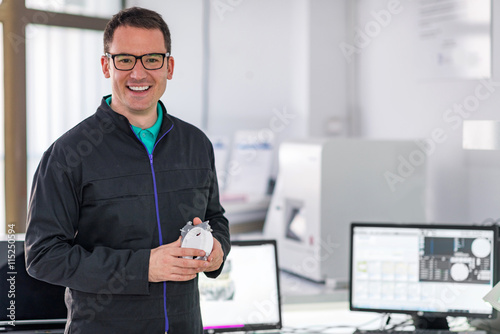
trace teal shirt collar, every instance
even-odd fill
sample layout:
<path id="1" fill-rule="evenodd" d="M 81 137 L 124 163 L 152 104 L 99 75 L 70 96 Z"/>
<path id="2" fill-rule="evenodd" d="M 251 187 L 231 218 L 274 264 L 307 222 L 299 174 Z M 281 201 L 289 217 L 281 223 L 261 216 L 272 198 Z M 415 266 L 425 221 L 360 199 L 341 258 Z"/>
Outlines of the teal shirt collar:
<path id="1" fill-rule="evenodd" d="M 154 137 L 156 139 L 160 131 L 161 126 L 163 118 L 163 113 L 160 105 L 158 102 L 157 108 L 157 112 L 158 116 L 156 121 L 154 125 L 149 128 L 145 129 L 142 129 L 131 124 L 131 126 L 135 133 L 137 134 L 142 131 L 147 131 L 151 133 Z"/>
<path id="2" fill-rule="evenodd" d="M 163 111 L 159 102 L 158 101 L 157 108 L 157 113 L 158 117 L 154 125 L 146 129 L 142 129 L 131 124 L 132 129 L 139 139 L 141 140 L 148 150 L 150 154 L 152 153 L 156 140 L 160 131 L 161 126 L 163 118 Z M 112 97 L 111 96 L 106 99 L 106 101 L 110 106 Z"/>

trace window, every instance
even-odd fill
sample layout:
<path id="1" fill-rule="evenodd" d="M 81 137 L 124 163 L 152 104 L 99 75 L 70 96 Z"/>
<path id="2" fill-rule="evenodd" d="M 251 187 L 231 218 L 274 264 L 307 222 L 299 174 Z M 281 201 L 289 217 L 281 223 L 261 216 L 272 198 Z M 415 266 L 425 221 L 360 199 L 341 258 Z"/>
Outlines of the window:
<path id="1" fill-rule="evenodd" d="M 121 0 L 108 0 L 104 1 L 100 0 L 26 0 L 26 7 L 29 8 L 54 12 L 101 17 L 110 17 L 121 9 Z"/>
<path id="2" fill-rule="evenodd" d="M 42 154 L 55 139 L 95 110 L 101 96 L 108 92 L 104 78 L 100 70 L 100 56 L 102 52 L 102 33 L 110 17 L 122 8 L 122 0 L 17 0 L 0 0 L 0 21 L 2 36 L 6 36 L 0 45 L 0 71 L 4 79 L 0 81 L 0 236 L 6 233 L 6 225 L 14 225 L 16 233 L 25 232 L 27 205 L 33 174 Z"/>
<path id="3" fill-rule="evenodd" d="M 30 194 L 32 177 L 43 153 L 54 140 L 88 116 L 94 113 L 103 95 L 110 93 L 109 83 L 105 79 L 102 73 L 100 63 L 100 57 L 103 53 L 102 40 L 102 32 L 98 31 L 29 24 L 27 28 L 26 36 L 31 36 L 26 45 L 27 91 L 27 156 L 28 194 Z"/>

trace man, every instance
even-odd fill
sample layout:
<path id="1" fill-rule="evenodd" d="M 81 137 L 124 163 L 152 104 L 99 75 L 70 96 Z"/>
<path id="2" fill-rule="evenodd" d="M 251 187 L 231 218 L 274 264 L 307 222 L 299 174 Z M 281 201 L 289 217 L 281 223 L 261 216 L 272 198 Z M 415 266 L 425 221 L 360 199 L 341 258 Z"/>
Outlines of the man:
<path id="1" fill-rule="evenodd" d="M 65 333 L 202 333 L 197 276 L 201 272 L 214 279 L 220 272 L 230 248 L 228 223 L 219 201 L 212 145 L 200 130 L 168 114 L 160 99 L 166 88 L 167 80 L 172 79 L 174 64 L 168 27 L 159 14 L 145 9 L 133 7 L 116 14 L 107 25 L 104 36 L 104 56 L 100 59 L 104 76 L 111 79 L 112 95 L 104 97 L 95 114 L 88 118 L 59 138 L 44 154 L 35 174 L 30 202 L 26 238 L 26 260 L 28 273 L 38 279 L 66 287 L 66 304 L 69 310 Z M 207 220 L 213 229 L 214 247 L 207 261 L 191 259 L 206 254 L 199 249 L 181 248 L 180 229 L 191 219 L 195 225 Z"/>

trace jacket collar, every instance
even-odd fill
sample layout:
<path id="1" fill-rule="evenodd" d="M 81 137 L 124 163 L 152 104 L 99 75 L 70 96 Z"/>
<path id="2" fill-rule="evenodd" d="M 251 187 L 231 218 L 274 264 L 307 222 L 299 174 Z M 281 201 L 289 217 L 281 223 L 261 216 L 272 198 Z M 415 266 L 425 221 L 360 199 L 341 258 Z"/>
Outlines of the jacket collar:
<path id="1" fill-rule="evenodd" d="M 118 128 L 132 135 L 134 135 L 129 122 L 126 117 L 116 112 L 107 104 L 106 99 L 112 95 L 107 95 L 102 98 L 101 103 L 97 110 L 97 113 L 104 113 L 107 117 L 111 118 Z M 163 119 L 158 137 L 159 138 L 165 133 L 169 131 L 173 126 L 173 122 L 164 105 L 161 100 L 157 102 L 159 102 L 163 113 Z"/>

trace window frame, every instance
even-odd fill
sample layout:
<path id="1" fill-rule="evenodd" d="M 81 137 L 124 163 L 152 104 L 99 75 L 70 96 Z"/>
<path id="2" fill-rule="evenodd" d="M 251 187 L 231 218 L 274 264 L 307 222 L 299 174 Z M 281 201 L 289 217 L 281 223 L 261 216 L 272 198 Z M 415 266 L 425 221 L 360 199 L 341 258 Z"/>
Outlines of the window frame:
<path id="1" fill-rule="evenodd" d="M 14 225 L 15 233 L 24 233 L 26 229 L 27 207 L 28 200 L 27 187 L 27 125 L 26 48 L 26 40 L 30 38 L 26 34 L 26 28 L 27 24 L 33 24 L 103 31 L 109 19 L 80 15 L 55 12 L 26 8 L 24 0 L 3 0 L 0 6 L 0 21 L 3 25 L 4 67 L 4 121 L 5 135 L 5 233 L 7 233 L 8 227 Z M 126 8 L 126 0 L 121 0 L 121 8 Z"/>

